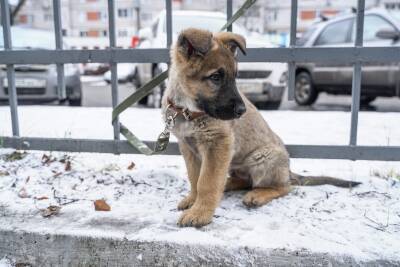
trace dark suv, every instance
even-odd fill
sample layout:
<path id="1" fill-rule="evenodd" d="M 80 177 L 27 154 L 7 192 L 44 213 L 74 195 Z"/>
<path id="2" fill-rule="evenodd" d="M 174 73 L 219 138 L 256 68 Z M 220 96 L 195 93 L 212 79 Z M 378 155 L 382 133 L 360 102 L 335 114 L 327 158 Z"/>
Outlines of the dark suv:
<path id="1" fill-rule="evenodd" d="M 351 94 L 351 89 L 353 68 L 352 64 L 316 63 L 299 63 L 296 68 L 295 99 L 298 105 L 310 105 L 315 102 L 320 92 L 325 92 L 329 94 L 342 95 L 347 95 Z M 355 14 L 347 14 L 331 20 L 316 23 L 310 27 L 297 42 L 297 46 L 310 47 L 349 47 L 354 45 L 355 31 Z M 400 96 L 400 64 L 398 63 L 366 63 L 362 65 L 362 77 L 361 104 L 365 105 L 370 103 L 379 96 Z M 363 40 L 365 46 L 374 46 L 378 47 L 387 46 L 394 46 L 399 47 L 400 31 L 400 23 L 389 13 L 385 10 L 379 9 L 374 9 L 365 12 Z"/>

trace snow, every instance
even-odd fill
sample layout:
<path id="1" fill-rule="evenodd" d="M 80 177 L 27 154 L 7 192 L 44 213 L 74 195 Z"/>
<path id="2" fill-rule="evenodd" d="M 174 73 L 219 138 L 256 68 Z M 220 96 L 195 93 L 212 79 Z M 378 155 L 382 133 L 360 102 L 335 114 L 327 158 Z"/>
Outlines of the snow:
<path id="1" fill-rule="evenodd" d="M 9 259 L 5 257 L 1 259 L 0 260 L 0 267 L 11 267 L 13 266 L 13 262 Z"/>
<path id="2" fill-rule="evenodd" d="M 183 160 L 180 156 L 157 156 L 68 153 L 71 161 L 71 170 L 65 170 L 66 163 L 58 161 L 66 156 L 63 152 L 28 152 L 22 160 L 6 161 L 5 156 L 14 151 L 10 149 L 0 149 L 0 230 L 24 230 L 42 233 L 51 233 L 113 237 L 147 241 L 167 241 L 185 244 L 209 244 L 230 247 L 285 248 L 289 250 L 308 250 L 314 252 L 328 252 L 334 255 L 349 255 L 360 261 L 383 259 L 400 261 L 398 250 L 400 246 L 400 162 L 292 159 L 291 164 L 294 171 L 313 175 L 322 174 L 364 182 L 361 186 L 350 190 L 330 186 L 308 187 L 296 187 L 288 196 L 273 201 L 267 205 L 257 209 L 247 209 L 241 202 L 244 192 L 227 192 L 210 225 L 200 229 L 179 227 L 175 224 L 181 212 L 176 209 L 177 202 L 187 194 L 189 187 Z M 112 137 L 111 108 L 32 107 L 24 106 L 19 109 L 22 136 L 91 138 L 106 139 Z M 350 114 L 342 112 L 307 112 L 276 111 L 262 113 L 273 129 L 289 144 L 348 144 Z M 399 115 L 394 113 L 361 112 L 359 120 L 359 145 L 400 145 L 400 130 Z M 122 115 L 122 121 L 142 139 L 154 139 L 163 127 L 159 110 L 132 108 Z M 11 135 L 9 111 L 8 107 L 0 107 L 0 135 Z M 60 214 L 44 219 L 39 211 L 50 205 L 61 205 Z M 94 211 L 93 201 L 97 199 L 103 199 L 112 207 L 110 212 Z M 43 164 L 43 153 L 58 160 Z M 131 162 L 135 163 L 134 169 L 127 169 Z M 38 200 L 44 196 L 49 199 Z"/>

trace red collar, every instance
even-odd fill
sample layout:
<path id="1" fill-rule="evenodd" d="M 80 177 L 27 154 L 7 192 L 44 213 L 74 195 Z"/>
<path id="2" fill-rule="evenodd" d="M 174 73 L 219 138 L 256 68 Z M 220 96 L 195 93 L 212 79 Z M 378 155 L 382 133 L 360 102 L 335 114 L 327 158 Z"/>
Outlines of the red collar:
<path id="1" fill-rule="evenodd" d="M 198 118 L 206 114 L 204 113 L 206 112 L 198 111 L 190 111 L 186 108 L 180 107 L 175 105 L 172 99 L 168 98 L 167 101 L 168 105 L 167 108 L 169 108 L 176 112 L 177 115 L 182 115 L 186 120 L 190 121 Z"/>

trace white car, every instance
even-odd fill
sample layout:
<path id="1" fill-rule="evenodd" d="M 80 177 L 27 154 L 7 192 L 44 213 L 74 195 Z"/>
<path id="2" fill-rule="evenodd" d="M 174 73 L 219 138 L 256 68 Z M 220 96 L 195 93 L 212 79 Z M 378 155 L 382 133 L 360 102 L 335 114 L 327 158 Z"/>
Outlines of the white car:
<path id="1" fill-rule="evenodd" d="M 122 63 L 118 64 L 117 69 L 118 82 L 121 83 L 134 82 L 136 77 L 137 68 L 137 64 L 135 63 Z M 111 72 L 109 69 L 108 71 L 104 73 L 103 78 L 107 83 L 111 83 Z"/>
<path id="2" fill-rule="evenodd" d="M 261 63 L 239 63 L 238 67 L 237 86 L 248 98 L 260 108 L 273 109 L 277 109 L 280 104 L 285 86 L 285 75 L 287 68 L 286 64 L 282 63 L 271 63 L 263 62 Z M 173 42 L 177 39 L 178 34 L 183 30 L 190 27 L 200 28 L 208 30 L 212 32 L 217 32 L 226 22 L 226 15 L 219 12 L 191 11 L 185 10 L 183 11 L 173 11 L 172 16 Z M 166 12 L 162 11 L 153 22 L 151 26 L 140 30 L 139 35 L 140 40 L 139 48 L 166 48 Z M 138 64 L 138 68 L 137 77 L 139 85 L 143 85 L 156 75 L 167 69 L 167 64 L 163 63 L 159 64 Z M 247 48 L 262 47 L 272 47 L 273 45 L 267 42 L 256 33 L 250 33 L 238 24 L 233 24 L 233 32 L 240 34 L 246 38 Z M 164 89 L 165 89 L 165 83 L 153 90 L 153 93 L 145 100 L 147 104 L 155 107 L 159 107 Z"/>

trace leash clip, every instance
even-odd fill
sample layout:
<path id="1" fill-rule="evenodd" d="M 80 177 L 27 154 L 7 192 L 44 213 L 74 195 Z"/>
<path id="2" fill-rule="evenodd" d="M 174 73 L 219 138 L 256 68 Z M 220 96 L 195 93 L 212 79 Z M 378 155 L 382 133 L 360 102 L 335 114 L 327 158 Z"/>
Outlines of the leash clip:
<path id="1" fill-rule="evenodd" d="M 175 120 L 178 115 L 178 112 L 175 111 L 173 115 L 167 115 L 166 118 L 165 123 L 166 125 L 164 131 L 163 131 L 164 133 L 169 132 L 172 130 L 175 125 Z M 167 109 L 169 109 L 171 105 L 169 104 L 167 107 Z"/>

